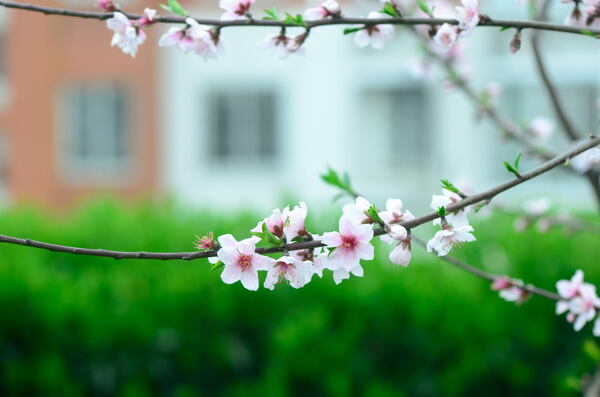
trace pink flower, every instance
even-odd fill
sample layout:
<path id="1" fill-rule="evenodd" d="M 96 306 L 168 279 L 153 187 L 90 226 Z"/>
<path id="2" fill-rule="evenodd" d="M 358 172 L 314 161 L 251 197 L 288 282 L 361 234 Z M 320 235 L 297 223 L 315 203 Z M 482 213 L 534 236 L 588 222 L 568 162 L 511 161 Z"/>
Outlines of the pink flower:
<path id="1" fill-rule="evenodd" d="M 360 196 L 356 198 L 354 203 L 346 204 L 343 208 L 343 216 L 349 219 L 354 223 L 359 224 L 368 224 L 374 222 L 366 213 L 372 205 L 369 201 L 364 198 Z"/>
<path id="2" fill-rule="evenodd" d="M 433 49 L 437 52 L 443 55 L 447 54 L 454 46 L 458 37 L 458 31 L 457 27 L 449 24 L 444 23 L 438 30 L 433 38 Z"/>
<path id="3" fill-rule="evenodd" d="M 221 15 L 221 20 L 235 20 L 246 19 L 249 15 L 249 11 L 251 7 L 255 2 L 255 0 L 220 0 L 219 6 L 226 11 Z"/>
<path id="4" fill-rule="evenodd" d="M 427 251 L 430 252 L 434 251 L 437 252 L 438 256 L 446 256 L 454 246 L 462 243 L 475 241 L 476 239 L 470 232 L 475 230 L 469 225 L 465 225 L 457 228 L 453 228 L 449 227 L 436 232 L 433 238 L 428 241 L 427 246 Z"/>
<path id="5" fill-rule="evenodd" d="M 255 291 L 259 288 L 258 270 L 268 270 L 274 261 L 274 259 L 255 253 L 255 245 L 260 240 L 256 237 L 252 237 L 238 242 L 229 234 L 217 238 L 221 246 L 217 253 L 217 257 L 224 263 L 224 268 L 220 278 L 227 284 L 231 284 L 240 281 L 246 289 Z"/>
<path id="6" fill-rule="evenodd" d="M 435 211 L 442 207 L 446 208 L 462 200 L 462 198 L 457 194 L 446 189 L 442 189 L 442 195 L 432 195 L 431 208 Z M 448 223 L 455 227 L 461 227 L 469 224 L 467 214 L 470 210 L 470 206 L 463 209 L 446 215 L 445 217 Z M 433 225 L 440 225 L 442 221 L 438 218 L 433 221 Z"/>
<path id="7" fill-rule="evenodd" d="M 340 232 L 330 232 L 324 233 L 322 240 L 323 244 L 330 248 L 334 248 L 329 257 L 328 264 L 332 270 L 336 269 L 343 268 L 349 271 L 360 265 L 360 260 L 370 260 L 374 258 L 374 247 L 370 242 L 373 237 L 373 231 L 370 225 L 356 224 L 343 215 L 339 222 Z"/>
<path id="8" fill-rule="evenodd" d="M 519 304 L 523 303 L 530 297 L 530 293 L 524 288 L 524 283 L 520 280 L 514 280 L 504 276 L 496 278 L 492 284 L 492 290 L 498 291 L 501 298 L 509 302 L 515 302 Z"/>
<path id="9" fill-rule="evenodd" d="M 458 26 L 460 31 L 460 36 L 468 36 L 478 24 L 480 22 L 480 18 L 478 4 L 478 0 L 462 0 L 463 7 L 456 7 L 457 11 L 459 24 Z"/>
<path id="10" fill-rule="evenodd" d="M 119 46 L 124 53 L 135 57 L 139 45 L 143 44 L 146 38 L 146 34 L 123 14 L 119 12 L 114 12 L 113 17 L 107 20 L 107 27 L 114 32 L 111 44 L 111 46 Z"/>
<path id="11" fill-rule="evenodd" d="M 291 54 L 303 54 L 303 49 L 302 44 L 303 44 L 307 36 L 306 34 L 301 34 L 294 37 L 293 38 L 281 33 L 282 34 L 269 36 L 257 45 L 259 49 L 267 51 L 279 61 L 286 59 Z"/>
<path id="12" fill-rule="evenodd" d="M 362 48 L 370 46 L 375 49 L 379 49 L 383 48 L 385 42 L 393 37 L 394 29 L 392 25 L 386 24 L 380 24 L 376 25 L 369 25 L 358 31 L 355 36 L 355 43 L 358 47 Z M 374 19 L 386 18 L 386 15 L 376 12 L 370 12 L 367 18 Z"/>
<path id="13" fill-rule="evenodd" d="M 291 256 L 300 261 L 307 261 L 312 262 L 312 274 L 316 274 L 322 278 L 323 274 L 323 270 L 327 268 L 327 254 L 323 252 L 323 250 L 320 246 L 319 248 L 303 250 L 289 252 Z M 320 236 L 313 236 L 316 240 L 320 240 Z"/>
<path id="14" fill-rule="evenodd" d="M 273 210 L 273 212 L 271 216 L 259 222 L 255 228 L 251 229 L 251 232 L 262 233 L 262 228 L 263 224 L 266 224 L 267 228 L 271 233 L 280 238 L 283 237 L 284 231 L 284 224 L 287 220 L 289 215 L 289 209 L 287 206 L 283 211 L 283 212 L 278 209 Z"/>
<path id="15" fill-rule="evenodd" d="M 328 0 L 321 3 L 320 7 L 311 8 L 307 9 L 304 13 L 304 19 L 310 21 L 325 19 L 329 17 L 339 17 L 341 13 L 341 9 L 339 5 L 336 1 L 332 0 Z"/>
<path id="16" fill-rule="evenodd" d="M 571 300 L 569 306 L 569 313 L 575 316 L 574 321 L 574 330 L 577 331 L 581 330 L 585 324 L 593 319 L 596 314 L 596 309 L 600 304 L 600 300 L 597 296 L 595 286 L 589 284 L 585 284 L 580 288 L 579 295 Z"/>
<path id="17" fill-rule="evenodd" d="M 304 202 L 300 202 L 298 207 L 297 205 L 291 210 L 288 213 L 287 221 L 284 224 L 283 229 L 288 241 L 291 241 L 295 238 L 299 236 L 305 236 L 309 233 L 306 231 L 305 222 L 307 215 L 307 207 Z"/>
<path id="18" fill-rule="evenodd" d="M 386 202 L 386 210 L 379 212 L 380 218 L 387 224 L 391 224 L 400 223 L 408 221 L 415 219 L 414 215 L 408 210 L 404 212 L 402 211 L 403 207 L 403 202 L 399 199 L 388 199 Z"/>
<path id="19" fill-rule="evenodd" d="M 535 138 L 535 140 L 541 143 L 546 141 L 551 135 L 554 129 L 554 125 L 551 120 L 543 117 L 536 117 L 531 120 L 528 128 L 528 132 Z"/>
<path id="20" fill-rule="evenodd" d="M 170 28 L 159 40 L 159 46 L 176 46 L 185 53 L 192 52 L 206 60 L 212 58 L 218 58 L 222 50 L 219 37 L 213 32 L 209 26 L 201 25 L 191 18 L 187 18 L 185 27 L 181 28 L 175 27 Z"/>
<path id="21" fill-rule="evenodd" d="M 96 3 L 96 7 L 101 9 L 104 11 L 109 12 L 113 12 L 117 10 L 117 7 L 112 0 L 98 0 Z"/>
<path id="22" fill-rule="evenodd" d="M 559 294 L 564 300 L 569 300 L 579 295 L 580 290 L 583 284 L 584 272 L 578 269 L 573 276 L 570 281 L 566 280 L 561 280 L 556 283 L 556 286 Z"/>
<path id="23" fill-rule="evenodd" d="M 272 262 L 268 271 L 264 285 L 268 289 L 273 290 L 275 285 L 284 279 L 288 281 L 293 288 L 300 288 L 307 284 L 312 277 L 313 271 L 312 263 L 309 261 L 302 261 L 290 256 L 284 256 Z"/>

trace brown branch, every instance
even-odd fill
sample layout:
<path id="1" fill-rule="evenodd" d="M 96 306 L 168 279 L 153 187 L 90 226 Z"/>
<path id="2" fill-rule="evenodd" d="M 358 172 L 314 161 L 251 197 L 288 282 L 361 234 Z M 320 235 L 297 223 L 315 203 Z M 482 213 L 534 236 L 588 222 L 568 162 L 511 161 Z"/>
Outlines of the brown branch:
<path id="1" fill-rule="evenodd" d="M 214 257 L 218 254 L 216 250 L 201 252 L 176 252 L 172 253 L 156 252 L 129 252 L 100 249 L 88 249 L 54 244 L 32 240 L 0 235 L 0 243 L 5 243 L 43 249 L 50 251 L 90 256 L 107 257 L 118 259 L 126 259 L 187 260 Z M 501 193 L 549 171 L 581 153 L 600 144 L 600 137 L 594 137 L 578 145 L 561 155 L 550 160 L 530 171 L 522 174 L 520 178 L 513 179 L 484 192 L 470 196 L 446 208 L 449 213 L 461 210 L 468 206 L 482 202 L 488 202 Z M 281 247 L 265 248 L 260 248 L 255 251 L 262 254 L 309 249 L 325 246 L 319 240 L 305 242 L 293 243 Z M 408 230 L 441 217 L 436 211 L 430 214 L 400 224 Z M 376 236 L 385 234 L 384 229 L 378 228 L 373 231 Z"/>
<path id="2" fill-rule="evenodd" d="M 501 276 L 486 272 L 466 263 L 463 262 L 451 256 L 447 255 L 438 258 L 451 264 L 457 267 L 478 277 L 492 282 Z M 561 300 L 561 297 L 557 294 L 530 284 L 526 284 L 519 288 L 528 292 L 556 301 Z M 426 243 L 414 236 L 412 240 L 422 247 L 426 247 Z"/>
<path id="3" fill-rule="evenodd" d="M 575 218 L 565 215 L 557 214 L 559 215 L 533 215 L 525 213 L 496 204 L 491 208 L 495 211 L 501 214 L 523 218 L 529 223 L 533 223 L 543 219 L 548 222 L 549 227 L 562 227 L 566 229 L 566 231 L 573 232 L 587 232 L 600 235 L 600 224 Z"/>
<path id="4" fill-rule="evenodd" d="M 368 25 L 381 24 L 404 25 L 426 25 L 433 26 L 446 24 L 458 25 L 457 19 L 407 17 L 403 18 L 381 18 L 377 19 L 346 17 L 329 19 L 314 21 L 307 21 L 305 27 L 309 29 L 321 26 L 336 25 Z M 600 29 L 583 29 L 579 27 L 533 21 L 521 21 L 484 18 L 477 26 L 486 27 L 496 27 L 522 29 L 532 29 L 584 35 L 594 34 L 600 38 Z M 5 1 L 0 1 L 0 6 L 4 7 L 41 13 L 47 15 L 56 15 L 89 19 L 105 20 L 112 17 L 112 13 L 81 11 L 49 7 Z M 282 27 L 297 27 L 297 25 L 280 21 L 271 21 L 256 19 L 222 21 L 218 19 L 194 18 L 200 24 L 222 27 L 251 26 Z M 184 24 L 186 18 L 180 17 L 163 17 L 156 17 L 156 22 L 163 23 L 173 23 Z M 123 12 L 128 18 L 134 20 L 142 18 L 142 15 Z"/>

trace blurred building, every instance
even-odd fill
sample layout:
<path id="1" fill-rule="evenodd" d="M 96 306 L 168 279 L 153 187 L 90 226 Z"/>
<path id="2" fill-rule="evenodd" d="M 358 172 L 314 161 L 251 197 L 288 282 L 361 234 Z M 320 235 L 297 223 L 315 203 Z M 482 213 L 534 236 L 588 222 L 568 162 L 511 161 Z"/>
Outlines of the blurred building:
<path id="1" fill-rule="evenodd" d="M 340 26 L 316 29 L 308 40 L 306 57 L 293 56 L 279 64 L 255 46 L 274 30 L 253 27 L 224 29 L 225 59 L 208 63 L 172 48 L 159 48 L 156 43 L 166 25 L 148 29 L 148 38 L 134 59 L 109 46 L 111 35 L 103 22 L 43 15 L 29 12 L 0 10 L 0 177 L 5 202 L 34 202 L 53 207 L 65 207 L 89 195 L 104 191 L 130 198 L 151 194 L 171 197 L 190 205 L 270 207 L 286 196 L 325 201 L 333 195 L 317 178 L 328 165 L 351 172 L 359 189 L 375 199 L 396 195 L 422 209 L 443 178 L 466 182 L 480 190 L 507 178 L 501 161 L 513 159 L 521 149 L 504 140 L 491 124 L 477 120 L 477 112 L 458 90 L 444 91 L 443 74 L 436 72 L 424 79 L 413 72 L 422 52 L 411 35 L 398 29 L 396 39 L 380 51 L 356 48 L 351 37 L 342 35 Z M 553 116 L 535 72 L 525 31 L 522 51 L 515 56 L 507 50 L 512 33 L 480 28 L 467 42 L 466 55 L 474 86 L 482 91 L 488 82 L 497 81 L 504 87 L 499 105 L 518 122 L 526 124 L 533 116 Z M 598 128 L 599 47 L 596 41 L 583 37 L 545 33 L 543 43 L 546 58 L 574 122 L 586 133 Z M 578 197 L 582 205 L 588 201 L 586 184 L 559 171 L 531 186 L 529 194 L 549 192 L 558 198 Z M 483 10 L 498 17 L 525 18 L 512 3 L 485 1 Z M 359 1 L 345 5 L 348 15 L 363 15 L 379 6 L 379 1 Z M 193 8 L 201 2 L 186 2 L 192 15 L 219 17 L 216 0 L 207 8 Z M 82 1 L 39 1 L 35 3 L 62 7 L 82 7 Z M 141 10 L 155 2 L 120 1 L 127 10 Z M 567 147 L 558 130 L 552 142 L 557 151 Z M 296 2 L 278 7 L 300 12 L 306 4 Z M 569 9 L 559 4 L 553 10 L 561 20 Z M 272 5 L 265 0 L 258 0 L 255 13 Z M 566 183 L 566 189 L 555 189 L 557 178 Z"/>

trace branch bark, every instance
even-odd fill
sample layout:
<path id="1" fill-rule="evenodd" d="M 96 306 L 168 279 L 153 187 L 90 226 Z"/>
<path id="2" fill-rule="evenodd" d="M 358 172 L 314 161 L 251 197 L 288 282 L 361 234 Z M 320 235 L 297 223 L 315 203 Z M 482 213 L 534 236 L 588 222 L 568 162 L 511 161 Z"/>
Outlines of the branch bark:
<path id="1" fill-rule="evenodd" d="M 458 25 L 457 19 L 434 18 L 418 18 L 414 17 L 398 18 L 384 18 L 376 19 L 349 17 L 343 17 L 323 20 L 306 22 L 306 28 L 311 29 L 316 27 L 334 25 L 370 25 L 381 24 L 404 25 L 428 25 L 433 26 L 446 24 Z M 495 19 L 487 17 L 482 20 L 478 26 L 485 27 L 496 27 L 522 29 L 532 29 L 584 35 L 593 34 L 600 38 L 600 29 L 584 28 L 534 21 L 526 21 Z M 0 1 L 0 6 L 7 8 L 23 10 L 40 13 L 47 15 L 55 15 L 88 19 L 105 20 L 112 17 L 112 13 L 83 11 L 19 3 L 8 1 Z M 299 27 L 296 25 L 279 21 L 271 21 L 256 19 L 226 21 L 204 18 L 193 18 L 199 23 L 219 27 L 254 26 L 277 27 Z M 167 23 L 184 24 L 186 18 L 169 16 L 156 17 L 158 23 Z M 143 15 L 123 12 L 128 18 L 134 20 L 142 18 Z"/>
<path id="2" fill-rule="evenodd" d="M 89 249 L 55 244 L 3 235 L 0 235 L 0 243 L 6 243 L 48 250 L 48 251 L 90 256 L 106 257 L 118 259 L 190 260 L 217 256 L 217 250 L 202 252 L 175 252 L 171 253 L 161 252 L 137 252 L 117 251 L 102 249 Z M 472 195 L 446 208 L 449 213 L 461 210 L 468 206 L 482 202 L 489 202 L 499 194 L 547 172 L 560 165 L 577 155 L 600 144 L 600 137 L 594 137 L 578 145 L 561 155 L 550 160 L 528 172 L 521 174 L 521 178 L 516 178 L 479 194 Z M 259 248 L 256 252 L 262 254 L 310 249 L 324 246 L 319 239 L 313 241 L 288 244 L 284 246 L 271 248 Z M 429 214 L 400 224 L 408 229 L 411 229 L 440 217 L 437 211 Z M 382 235 L 386 233 L 384 229 L 378 228 L 374 230 L 374 235 Z"/>

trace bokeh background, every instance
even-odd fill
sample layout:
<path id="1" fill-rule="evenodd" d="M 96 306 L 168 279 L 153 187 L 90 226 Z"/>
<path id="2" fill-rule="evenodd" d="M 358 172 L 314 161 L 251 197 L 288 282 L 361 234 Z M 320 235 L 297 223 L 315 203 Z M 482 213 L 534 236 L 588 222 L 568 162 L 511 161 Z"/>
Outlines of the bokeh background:
<path id="1" fill-rule="evenodd" d="M 523 150 L 504 138 L 457 89 L 450 87 L 440 70 L 423 64 L 423 51 L 410 33 L 397 28 L 395 39 L 382 51 L 358 49 L 338 26 L 314 30 L 308 41 L 306 55 L 277 63 L 255 45 L 274 30 L 247 27 L 222 31 L 226 54 L 219 62 L 208 62 L 155 45 L 166 26 L 155 26 L 134 60 L 109 46 L 111 35 L 104 23 L 0 9 L 0 185 L 2 234 L 85 247 L 153 251 L 190 251 L 195 234 L 232 233 L 240 239 L 275 207 L 307 201 L 310 228 L 316 232 L 335 229 L 343 201 L 331 201 L 336 192 L 318 179 L 328 165 L 351 173 L 356 188 L 381 206 L 387 197 L 400 197 L 414 214 L 427 211 L 431 194 L 439 192 L 439 179 L 447 178 L 467 189 L 483 190 L 509 178 L 502 164 Z M 586 375 L 595 372 L 600 353 L 589 326 L 579 333 L 554 313 L 554 303 L 537 297 L 519 307 L 500 300 L 487 283 L 455 269 L 415 247 L 415 258 L 407 270 L 389 264 L 386 247 L 379 246 L 377 259 L 365 265 L 366 275 L 335 286 L 329 274 L 297 291 L 282 285 L 275 291 L 248 292 L 239 285 L 225 286 L 205 261 L 183 262 L 122 261 L 65 255 L 6 245 L 0 247 L 0 395 L 190 396 L 195 395 L 576 395 Z M 477 267 L 523 279 L 549 289 L 581 267 L 590 282 L 600 284 L 598 235 L 514 230 L 515 218 L 505 215 L 479 215 L 472 217 L 479 243 L 462 247 L 456 255 Z M 459 69 L 482 95 L 491 82 L 503 87 L 496 104 L 521 127 L 541 115 L 557 125 L 548 143 L 557 153 L 567 147 L 535 71 L 526 31 L 521 52 L 515 55 L 507 51 L 513 33 L 484 27 L 465 40 Z M 572 120 L 583 133 L 597 132 L 600 47 L 592 38 L 547 33 L 541 38 L 544 55 Z M 524 201 L 542 196 L 550 198 L 553 212 L 567 210 L 579 217 L 598 223 L 592 196 L 584 179 L 559 169 L 501 196 L 500 203 L 519 209 Z M 482 11 L 499 18 L 528 18 L 527 7 L 517 8 L 512 0 L 482 0 Z M 182 1 L 192 15 L 219 17 L 217 2 Z M 272 6 L 298 13 L 313 3 L 258 0 L 254 13 Z M 347 15 L 364 15 L 380 6 L 378 1 L 341 2 Z M 92 10 L 93 1 L 39 1 L 35 4 Z M 551 11 L 552 19 L 562 23 L 571 7 L 554 1 Z M 153 1 L 119 1 L 129 12 L 157 6 Z M 435 229 L 425 226 L 414 232 L 426 239 Z M 453 9 L 455 2 L 439 0 L 436 7 Z M 522 168 L 532 167 L 536 159 L 524 158 Z"/>

